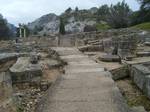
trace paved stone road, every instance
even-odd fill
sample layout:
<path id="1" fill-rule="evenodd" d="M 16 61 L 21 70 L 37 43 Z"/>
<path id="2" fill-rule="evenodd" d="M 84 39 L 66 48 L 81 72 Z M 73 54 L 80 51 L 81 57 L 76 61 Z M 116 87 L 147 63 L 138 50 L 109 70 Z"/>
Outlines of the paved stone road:
<path id="1" fill-rule="evenodd" d="M 39 112 L 130 112 L 119 91 L 111 77 L 109 72 L 105 71 L 103 67 L 92 60 L 87 56 L 78 51 L 76 48 L 55 48 L 56 51 L 60 54 L 61 58 L 68 62 L 68 64 L 65 69 L 67 69 L 65 73 L 52 89 L 50 89 L 44 104 L 41 111 Z"/>

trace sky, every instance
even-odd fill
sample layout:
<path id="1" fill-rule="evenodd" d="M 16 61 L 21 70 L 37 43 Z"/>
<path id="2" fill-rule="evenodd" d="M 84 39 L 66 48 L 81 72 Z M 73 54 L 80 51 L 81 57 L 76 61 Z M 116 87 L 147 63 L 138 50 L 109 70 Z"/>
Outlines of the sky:
<path id="1" fill-rule="evenodd" d="M 8 22 L 13 24 L 18 25 L 18 23 L 23 23 L 28 24 L 26 23 L 31 22 L 40 17 L 46 14 L 53 13 L 57 14 L 58 15 L 65 11 L 68 7 L 71 7 L 73 10 L 77 5 L 79 9 L 88 9 L 92 7 L 99 7 L 104 4 L 108 4 L 108 5 L 112 4 L 116 4 L 118 2 L 123 0 L 0 0 L 0 12 L 8 21 Z M 125 0 L 129 5 L 132 10 L 134 11 L 139 9 L 139 5 L 137 1 L 135 0 Z"/>

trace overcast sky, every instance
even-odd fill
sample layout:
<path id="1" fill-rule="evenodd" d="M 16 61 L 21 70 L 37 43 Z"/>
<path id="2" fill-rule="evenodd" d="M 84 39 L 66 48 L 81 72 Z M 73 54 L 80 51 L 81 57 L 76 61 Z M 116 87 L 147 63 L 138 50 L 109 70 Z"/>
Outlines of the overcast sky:
<path id="1" fill-rule="evenodd" d="M 75 8 L 77 5 L 79 8 L 80 9 L 88 9 L 92 7 L 98 7 L 104 4 L 108 4 L 108 5 L 112 4 L 116 4 L 119 1 L 123 1 L 121 0 L 0 0 L 0 12 L 6 19 L 7 17 L 8 22 L 12 23 L 16 25 L 19 23 L 26 23 L 31 22 L 36 19 L 43 15 L 50 13 L 54 13 L 58 15 L 63 12 L 63 11 L 69 7 Z M 139 9 L 139 5 L 136 0 L 126 0 L 126 1 L 129 5 L 132 10 L 134 10 L 134 11 Z"/>

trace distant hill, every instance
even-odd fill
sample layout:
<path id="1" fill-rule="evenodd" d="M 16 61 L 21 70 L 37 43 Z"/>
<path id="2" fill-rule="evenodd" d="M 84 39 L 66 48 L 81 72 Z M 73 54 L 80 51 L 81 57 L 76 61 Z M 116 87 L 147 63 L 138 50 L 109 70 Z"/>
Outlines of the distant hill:
<path id="1" fill-rule="evenodd" d="M 98 9 L 95 7 L 92 8 L 88 10 L 71 10 L 67 12 L 65 12 L 58 16 L 58 15 L 51 13 L 43 16 L 30 23 L 27 25 L 29 29 L 31 29 L 35 34 L 37 33 L 41 34 L 58 33 L 59 31 L 60 17 L 64 19 L 65 23 L 65 28 L 67 33 L 82 32 L 84 31 L 84 27 L 90 25 L 92 26 L 96 24 L 96 20 L 95 13 L 96 13 Z"/>

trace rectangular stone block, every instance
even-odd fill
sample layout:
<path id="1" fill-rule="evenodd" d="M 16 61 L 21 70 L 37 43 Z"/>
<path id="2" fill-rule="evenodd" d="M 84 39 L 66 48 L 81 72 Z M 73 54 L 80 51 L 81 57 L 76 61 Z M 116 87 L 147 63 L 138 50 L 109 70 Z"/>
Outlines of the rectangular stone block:
<path id="1" fill-rule="evenodd" d="M 0 73 L 0 104 L 6 100 L 7 100 L 12 97 L 12 85 L 10 75 L 8 73 L 2 72 L 4 73 Z"/>
<path id="2" fill-rule="evenodd" d="M 150 98 L 150 76 L 149 74 L 146 78 L 145 90 L 144 91 L 146 95 Z"/>
<path id="3" fill-rule="evenodd" d="M 146 78 L 149 74 L 150 76 L 150 70 L 146 67 L 143 65 L 133 65 L 132 68 L 132 72 L 133 80 L 138 87 L 142 90 L 144 90 L 146 82 Z"/>
<path id="4" fill-rule="evenodd" d="M 20 57 L 20 59 L 19 57 L 17 61 L 10 69 L 11 76 L 12 78 L 12 82 L 15 83 L 27 83 L 33 81 L 33 79 L 41 76 L 42 74 L 42 69 L 40 65 L 38 64 L 31 64 L 30 61 L 30 57 Z"/>

